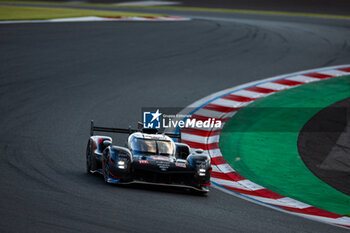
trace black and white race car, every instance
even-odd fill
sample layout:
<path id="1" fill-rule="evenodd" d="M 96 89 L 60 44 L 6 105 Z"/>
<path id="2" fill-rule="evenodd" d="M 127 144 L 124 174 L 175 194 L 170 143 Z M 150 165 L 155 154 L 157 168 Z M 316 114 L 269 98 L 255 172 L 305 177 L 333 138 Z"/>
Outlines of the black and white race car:
<path id="1" fill-rule="evenodd" d="M 87 173 L 98 173 L 102 174 L 106 183 L 122 184 L 133 183 L 150 183 L 160 185 L 186 187 L 206 194 L 209 190 L 210 182 L 211 162 L 209 156 L 203 154 L 203 150 L 191 150 L 187 144 L 176 142 L 171 138 L 181 141 L 181 135 L 168 133 L 158 134 L 155 130 L 139 129 L 141 130 L 114 128 L 98 127 L 91 122 L 91 130 L 86 152 Z M 108 136 L 100 136 L 94 135 L 94 131 L 129 134 L 126 147 L 112 145 L 112 138 Z"/>

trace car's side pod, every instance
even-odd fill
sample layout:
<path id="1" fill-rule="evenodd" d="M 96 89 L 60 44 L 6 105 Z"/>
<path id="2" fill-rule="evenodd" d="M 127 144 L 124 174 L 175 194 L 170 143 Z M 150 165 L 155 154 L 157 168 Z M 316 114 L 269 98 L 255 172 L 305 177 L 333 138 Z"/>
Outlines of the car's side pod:
<path id="1" fill-rule="evenodd" d="M 107 136 L 91 136 L 89 140 L 89 145 L 91 145 L 91 149 L 93 153 L 100 154 L 101 156 L 103 152 L 106 147 L 103 142 L 107 140 L 111 142 L 112 142 L 112 138 Z"/>

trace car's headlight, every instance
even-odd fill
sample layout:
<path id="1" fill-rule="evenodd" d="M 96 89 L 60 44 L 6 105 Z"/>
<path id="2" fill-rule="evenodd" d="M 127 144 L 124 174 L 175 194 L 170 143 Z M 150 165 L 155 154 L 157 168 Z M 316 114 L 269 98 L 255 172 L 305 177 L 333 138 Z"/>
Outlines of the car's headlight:
<path id="1" fill-rule="evenodd" d="M 200 168 L 198 171 L 199 176 L 205 176 L 206 174 L 206 169 Z"/>
<path id="2" fill-rule="evenodd" d="M 118 168 L 121 169 L 125 169 L 126 165 L 125 167 L 125 161 L 123 160 L 119 160 L 118 163 Z"/>
<path id="3" fill-rule="evenodd" d="M 125 161 L 121 160 L 119 162 L 118 160 L 118 165 L 124 165 L 125 163 Z"/>

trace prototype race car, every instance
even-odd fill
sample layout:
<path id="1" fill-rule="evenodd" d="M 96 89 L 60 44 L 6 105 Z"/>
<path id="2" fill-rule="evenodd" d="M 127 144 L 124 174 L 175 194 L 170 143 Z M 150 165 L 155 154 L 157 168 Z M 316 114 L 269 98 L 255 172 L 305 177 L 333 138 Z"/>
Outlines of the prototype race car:
<path id="1" fill-rule="evenodd" d="M 177 139 L 181 142 L 181 134 L 172 134 L 168 133 L 158 134 L 156 130 L 150 129 L 142 129 L 138 130 L 132 129 L 110 128 L 94 126 L 93 121 L 91 123 L 90 137 L 87 146 L 86 155 L 87 173 L 98 173 L 102 174 L 106 183 L 122 184 L 135 183 L 149 183 L 161 185 L 187 187 L 202 193 L 207 193 L 209 190 L 210 182 L 211 162 L 208 155 L 203 154 L 203 150 L 191 150 L 188 145 L 180 142 L 175 142 L 172 138 Z M 94 131 L 129 134 L 126 147 L 112 145 L 112 138 L 108 136 L 94 136 Z"/>

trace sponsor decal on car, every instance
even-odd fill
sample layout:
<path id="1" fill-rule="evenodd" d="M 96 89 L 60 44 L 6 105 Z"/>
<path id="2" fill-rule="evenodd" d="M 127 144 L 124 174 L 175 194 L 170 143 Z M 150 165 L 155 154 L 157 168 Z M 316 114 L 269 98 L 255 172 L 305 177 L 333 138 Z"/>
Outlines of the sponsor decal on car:
<path id="1" fill-rule="evenodd" d="M 168 161 L 171 160 L 167 157 L 161 156 L 152 156 L 152 159 L 157 160 L 164 161 Z"/>
<path id="2" fill-rule="evenodd" d="M 160 169 L 160 170 L 165 171 L 170 167 L 170 162 L 166 161 L 158 160 L 160 161 L 156 161 L 156 163 Z"/>
<path id="3" fill-rule="evenodd" d="M 139 163 L 142 164 L 148 164 L 148 160 L 139 160 Z"/>
<path id="4" fill-rule="evenodd" d="M 176 166 L 186 168 L 186 164 L 184 163 L 175 163 Z"/>

